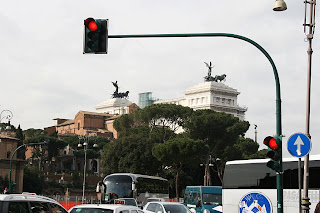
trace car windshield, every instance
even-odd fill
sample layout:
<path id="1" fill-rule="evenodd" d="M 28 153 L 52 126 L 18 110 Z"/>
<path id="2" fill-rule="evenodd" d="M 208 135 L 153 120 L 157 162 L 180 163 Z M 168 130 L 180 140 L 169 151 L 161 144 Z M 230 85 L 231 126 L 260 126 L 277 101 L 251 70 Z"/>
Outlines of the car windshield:
<path id="1" fill-rule="evenodd" d="M 191 211 L 183 205 L 175 205 L 169 204 L 171 205 L 163 205 L 167 213 L 191 213 Z"/>
<path id="2" fill-rule="evenodd" d="M 72 209 L 71 213 L 113 213 L 113 210 L 108 209 L 94 208 L 75 208 L 73 209 Z"/>
<path id="3" fill-rule="evenodd" d="M 206 205 L 222 205 L 222 198 L 221 194 L 203 194 L 203 204 Z"/>

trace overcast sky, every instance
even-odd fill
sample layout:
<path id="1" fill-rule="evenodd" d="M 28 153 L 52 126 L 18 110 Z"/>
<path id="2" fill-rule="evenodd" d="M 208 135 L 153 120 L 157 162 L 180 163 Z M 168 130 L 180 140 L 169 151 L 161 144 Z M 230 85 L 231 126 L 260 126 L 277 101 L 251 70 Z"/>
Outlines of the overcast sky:
<path id="1" fill-rule="evenodd" d="M 238 97 L 238 105 L 249 107 L 245 118 L 252 125 L 245 136 L 254 139 L 254 124 L 258 125 L 258 139 L 263 149 L 262 141 L 266 136 L 276 134 L 276 104 L 275 81 L 272 68 L 266 57 L 254 46 L 246 42 L 231 38 L 156 38 L 134 39 L 109 39 L 108 55 L 83 55 L 83 20 L 89 17 L 109 19 L 109 35 L 136 34 L 189 33 L 231 33 L 247 37 L 258 43 L 269 53 L 276 65 L 280 77 L 282 108 L 282 122 L 284 156 L 290 156 L 286 148 L 287 140 L 293 133 L 306 131 L 307 56 L 308 43 L 303 30 L 304 12 L 304 1 L 287 1 L 288 11 L 276 12 L 272 10 L 274 0 L 247 1 L 185 0 L 120 0 L 116 1 L 104 0 L 77 1 L 13 0 L 2 2 L 0 9 L 1 30 L 0 37 L 0 48 L 1 89 L 0 110 L 10 109 L 14 115 L 11 121 L 16 126 L 20 124 L 22 129 L 47 127 L 53 125 L 53 118 L 66 118 L 73 119 L 78 110 L 95 111 L 94 106 L 110 98 L 114 90 L 111 81 L 118 81 L 119 92 L 130 90 L 129 100 L 138 104 L 138 93 L 153 92 L 153 97 L 161 99 L 169 99 L 183 96 L 183 91 L 203 81 L 203 77 L 207 75 L 207 69 L 204 62 L 213 62 L 212 76 L 226 74 L 227 78 L 225 84 L 236 89 L 241 93 Z M 310 133 L 312 137 L 312 154 L 320 154 L 320 111 L 319 107 L 320 75 L 320 50 L 319 33 L 316 26 L 315 38 L 313 38 L 311 112 Z M 318 6 L 315 23 L 319 23 L 319 13 Z"/>

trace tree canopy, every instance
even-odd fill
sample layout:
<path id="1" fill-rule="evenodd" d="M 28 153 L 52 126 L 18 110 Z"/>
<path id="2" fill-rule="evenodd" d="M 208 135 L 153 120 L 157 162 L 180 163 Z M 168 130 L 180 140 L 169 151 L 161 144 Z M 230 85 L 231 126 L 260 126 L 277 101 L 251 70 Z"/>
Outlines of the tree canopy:
<path id="1" fill-rule="evenodd" d="M 176 190 L 176 197 L 179 197 L 179 190 L 178 192 L 180 174 L 182 170 L 184 165 L 187 164 L 191 166 L 199 165 L 202 160 L 203 160 L 204 156 L 207 156 L 208 148 L 203 141 L 199 140 L 194 140 L 190 138 L 186 137 L 177 137 L 160 144 L 155 145 L 152 150 L 153 155 L 166 166 L 177 168 L 176 171 L 176 182 L 175 186 Z"/>
<path id="2" fill-rule="evenodd" d="M 196 139 L 204 140 L 208 144 L 210 148 L 210 153 L 213 157 L 222 159 L 229 160 L 229 156 L 225 154 L 225 149 L 232 146 L 237 143 L 238 139 L 245 134 L 249 127 L 249 122 L 245 121 L 240 121 L 239 118 L 233 116 L 222 112 L 216 112 L 212 110 L 198 110 L 194 111 L 189 120 L 184 125 L 186 132 L 189 133 L 191 138 Z"/>
<path id="3" fill-rule="evenodd" d="M 139 173 L 144 174 L 155 175 L 160 172 L 161 165 L 159 161 L 152 155 L 152 149 L 155 143 L 155 141 L 148 135 L 150 131 L 149 127 L 137 127 L 131 130 L 133 134 L 128 135 L 124 135 L 106 145 L 103 150 L 102 163 L 106 173 L 124 172 Z"/>
<path id="4" fill-rule="evenodd" d="M 161 142 L 164 142 L 169 139 L 174 137 L 174 134 L 171 134 L 184 125 L 185 121 L 190 117 L 193 111 L 191 108 L 173 104 L 155 104 L 157 105 L 152 105 L 128 115 L 124 115 L 117 119 L 114 123 L 114 128 L 118 131 L 119 135 L 128 133 L 130 128 L 133 128 L 139 126 L 149 126 L 151 132 L 153 131 L 157 132 L 158 136 L 161 136 Z"/>

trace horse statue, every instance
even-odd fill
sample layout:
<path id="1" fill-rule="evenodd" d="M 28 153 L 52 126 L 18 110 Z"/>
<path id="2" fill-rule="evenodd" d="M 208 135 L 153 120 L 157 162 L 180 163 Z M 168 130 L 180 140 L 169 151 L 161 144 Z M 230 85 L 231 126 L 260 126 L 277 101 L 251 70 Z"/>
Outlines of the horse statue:
<path id="1" fill-rule="evenodd" d="M 125 91 L 127 92 L 117 94 L 119 95 L 119 98 L 128 98 L 129 91 Z"/>
<path id="2" fill-rule="evenodd" d="M 216 82 L 221 81 L 219 82 L 224 81 L 226 80 L 226 74 L 221 74 L 223 75 L 217 75 L 214 77 L 214 81 Z"/>

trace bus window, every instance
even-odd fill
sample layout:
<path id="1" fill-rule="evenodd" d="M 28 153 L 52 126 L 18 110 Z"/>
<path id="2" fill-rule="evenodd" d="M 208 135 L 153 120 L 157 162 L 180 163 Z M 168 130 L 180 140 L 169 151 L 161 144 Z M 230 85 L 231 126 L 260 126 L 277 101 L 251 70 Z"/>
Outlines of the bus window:
<path id="1" fill-rule="evenodd" d="M 309 168 L 309 188 L 318 189 L 320 188 L 320 161 L 310 161 Z"/>
<path id="2" fill-rule="evenodd" d="M 220 194 L 203 194 L 203 204 L 206 205 L 222 205 L 222 195 Z"/>
<path id="3" fill-rule="evenodd" d="M 198 200 L 198 193 L 192 193 L 191 200 L 191 204 L 192 204 L 196 205 Z"/>
<path id="4" fill-rule="evenodd" d="M 270 169 L 265 165 L 265 166 L 260 163 L 254 163 L 250 164 L 230 164 L 226 166 L 224 177 L 224 189 L 239 189 L 243 188 L 262 189 L 272 189 L 276 188 L 276 176 L 275 172 Z M 298 189 L 298 175 L 297 162 L 283 162 L 283 168 L 284 172 L 283 177 L 283 184 L 284 189 Z M 320 181 L 316 181 L 320 179 L 320 161 L 310 161 L 309 171 L 310 175 L 310 184 L 309 188 L 320 188 Z"/>

